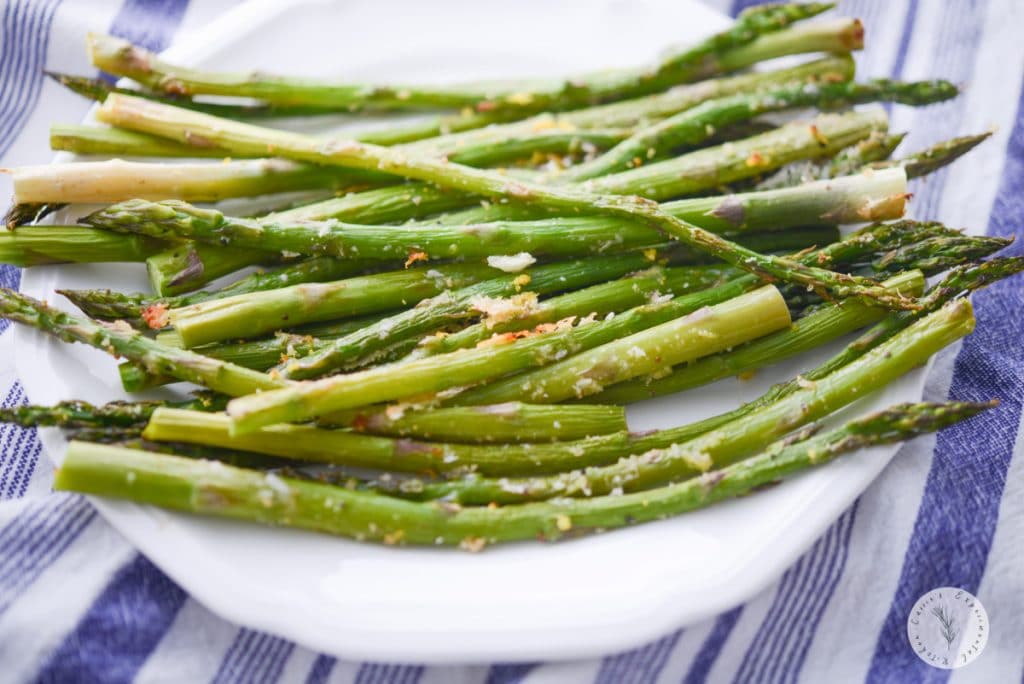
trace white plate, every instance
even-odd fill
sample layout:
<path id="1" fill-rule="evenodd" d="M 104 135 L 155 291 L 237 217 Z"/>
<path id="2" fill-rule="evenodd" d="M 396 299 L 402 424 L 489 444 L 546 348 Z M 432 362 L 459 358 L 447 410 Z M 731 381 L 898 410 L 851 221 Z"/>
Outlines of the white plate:
<path id="1" fill-rule="evenodd" d="M 226 618 L 346 658 L 434 663 L 536 660 L 593 656 L 633 647 L 683 625 L 718 613 L 748 599 L 779 576 L 871 482 L 895 451 L 889 447 L 853 456 L 757 495 L 672 520 L 556 545 L 526 543 L 494 548 L 480 554 L 438 549 L 388 548 L 306 533 L 195 517 L 127 503 L 93 499 L 104 516 L 158 566 L 206 606 Z M 251 3 L 175 46 L 167 55 L 186 63 L 374 80 L 433 81 L 576 72 L 649 61 L 668 46 L 720 29 L 727 20 L 695 2 L 664 0 L 584 2 L 539 0 L 499 3 L 351 1 L 337 4 L 307 0 L 299 4 Z M 16 333 L 17 367 L 32 402 L 48 403 L 72 397 L 100 401 L 122 397 L 113 360 L 96 350 L 59 343 L 21 326 Z M 769 370 L 748 382 L 728 381 L 630 409 L 632 428 L 670 427 L 727 410 L 832 354 L 836 346 Z M 23 273 L 22 291 L 67 306 L 53 291 L 62 287 L 114 287 L 138 291 L 146 286 L 141 267 L 101 265 L 34 268 Z M 911 374 L 857 407 L 857 411 L 919 398 L 922 373 Z M 52 429 L 43 435 L 48 454 L 59 463 L 65 442 Z"/>

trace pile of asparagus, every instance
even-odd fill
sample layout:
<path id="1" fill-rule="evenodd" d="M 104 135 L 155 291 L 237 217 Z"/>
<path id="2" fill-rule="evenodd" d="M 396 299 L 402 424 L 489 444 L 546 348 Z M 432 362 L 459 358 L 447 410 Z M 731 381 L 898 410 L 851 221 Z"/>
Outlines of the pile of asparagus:
<path id="1" fill-rule="evenodd" d="M 748 492 L 866 446 L 903 440 L 967 419 L 992 403 L 905 404 L 835 427 L 829 416 L 908 372 L 974 328 L 968 293 L 1024 269 L 1022 259 L 993 256 L 1007 241 L 967 235 L 938 223 L 904 220 L 909 181 L 954 161 L 988 136 L 969 136 L 893 158 L 903 136 L 889 132 L 886 112 L 876 102 L 923 106 L 957 96 L 948 81 L 856 81 L 850 52 L 862 48 L 864 30 L 856 19 L 812 19 L 829 4 L 764 5 L 742 13 L 731 28 L 644 68 L 525 83 L 435 87 L 361 85 L 186 69 L 114 37 L 89 35 L 89 53 L 98 69 L 136 82 L 131 90 L 88 78 L 52 73 L 61 84 L 98 102 L 98 126 L 54 125 L 51 146 L 98 160 L 12 170 L 16 198 L 0 241 L 0 261 L 20 265 L 144 261 L 154 291 L 61 290 L 83 314 L 70 313 L 10 290 L 0 291 L 0 316 L 121 357 L 121 381 L 129 393 L 183 380 L 204 387 L 188 399 L 5 408 L 0 418 L 28 426 L 60 426 L 71 437 L 56 488 L 395 544 L 449 544 L 476 551 L 496 541 L 561 538 L 670 516 Z M 628 431 L 623 405 L 752 372 L 858 332 L 859 336 L 826 362 L 721 416 L 641 434 Z M 316 137 L 251 123 L 255 119 L 409 110 L 432 115 L 354 135 Z M 75 203 L 106 204 L 69 226 L 39 222 L 53 210 Z M 785 55 L 814 55 L 796 66 L 748 68 Z M 230 198 L 244 211 L 209 204 Z"/>

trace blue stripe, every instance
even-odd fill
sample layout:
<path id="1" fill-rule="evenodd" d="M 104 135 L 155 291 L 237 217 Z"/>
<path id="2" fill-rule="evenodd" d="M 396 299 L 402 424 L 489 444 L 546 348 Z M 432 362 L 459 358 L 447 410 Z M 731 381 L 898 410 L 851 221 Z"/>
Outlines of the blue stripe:
<path id="1" fill-rule="evenodd" d="M 122 682 L 131 682 L 169 627 L 186 597 L 185 592 L 162 574 L 144 556 L 136 555 L 135 559 L 120 569 L 75 628 L 49 657 L 35 681 L 43 683 L 64 684 L 68 682 L 112 684 Z"/>
<path id="2" fill-rule="evenodd" d="M 946 681 L 948 673 L 925 665 L 912 653 L 905 636 L 905 620 L 915 600 L 924 593 L 939 586 L 955 586 L 976 592 L 983 576 L 996 527 L 1001 500 L 1024 405 L 1024 348 L 1019 343 L 1020 331 L 1024 329 L 1024 291 L 1019 282 L 1003 281 L 974 296 L 977 330 L 964 341 L 954 366 L 949 398 L 961 400 L 1000 398 L 1001 406 L 965 423 L 949 428 L 938 435 L 933 462 L 889 613 L 878 638 L 868 680 L 874 682 L 919 680 Z M 1024 83 L 1021 86 L 1016 122 L 1009 141 L 1006 160 L 988 228 L 989 235 L 1018 237 L 1008 252 L 1023 254 L 1019 222 L 1024 210 Z"/>
<path id="3" fill-rule="evenodd" d="M 126 0 L 113 20 L 110 33 L 152 51 L 161 51 L 166 48 L 183 18 L 188 6 L 188 0 Z"/>
<path id="4" fill-rule="evenodd" d="M 330 656 L 320 654 L 315 660 L 306 679 L 306 684 L 325 684 L 336 663 L 336 659 Z"/>
<path id="5" fill-rule="evenodd" d="M 904 22 L 897 54 L 892 68 L 890 72 L 892 78 L 900 78 L 903 74 L 912 33 L 917 17 L 919 0 L 910 0 Z"/>
<path id="6" fill-rule="evenodd" d="M 23 526 L 27 537 L 37 541 L 30 549 L 16 551 L 9 556 L 4 577 L 0 578 L 0 616 L 4 613 L 17 598 L 74 542 L 96 517 L 95 510 L 77 496 L 60 499 L 52 514 L 35 525 L 26 524 L 18 518 L 12 524 Z M 52 503 L 52 497 L 42 500 L 48 504 Z"/>
<path id="7" fill-rule="evenodd" d="M 744 656 L 736 676 L 736 681 L 749 681 L 764 677 L 766 668 L 766 661 L 780 638 L 780 633 L 794 628 L 792 613 L 807 595 L 810 578 L 816 576 L 821 566 L 834 551 L 834 542 L 836 525 L 834 524 L 795 565 L 786 572 L 781 580 L 769 610 Z"/>
<path id="8" fill-rule="evenodd" d="M 640 684 L 655 679 L 660 672 L 682 633 L 681 630 L 638 649 L 604 659 L 594 684 Z"/>
<path id="9" fill-rule="evenodd" d="M 35 109 L 44 81 L 43 69 L 50 38 L 50 30 L 57 7 L 61 4 L 61 0 L 47 0 L 39 2 L 21 2 L 7 5 L 4 12 L 3 31 L 5 45 L 9 44 L 0 63 L 0 81 L 3 85 L 4 98 L 0 98 L 0 159 L 6 153 Z"/>
<path id="10" fill-rule="evenodd" d="M 536 667 L 536 664 L 498 664 L 490 667 L 484 684 L 518 684 L 523 681 L 528 674 Z"/>
<path id="11" fill-rule="evenodd" d="M 742 605 L 720 615 L 716 619 L 711 631 L 703 643 L 689 669 L 683 679 L 683 684 L 701 684 L 705 682 L 711 669 L 718 658 L 727 640 L 731 634 L 743 611 Z"/>
<path id="12" fill-rule="evenodd" d="M 211 681 L 214 683 L 222 681 L 224 677 L 228 676 L 228 670 L 234 667 L 234 663 L 248 652 L 256 633 L 248 629 L 242 628 L 236 634 L 235 638 L 226 653 L 216 673 Z"/>
<path id="13" fill-rule="evenodd" d="M 14 424 L 3 424 L 0 428 L 0 501 L 7 499 L 20 498 L 25 494 L 30 479 L 34 471 L 42 448 L 36 430 L 22 428 Z M 9 390 L 2 403 L 4 407 L 20 406 L 27 404 L 23 386 L 17 380 Z"/>
<path id="14" fill-rule="evenodd" d="M 783 682 L 795 682 L 805 662 L 814 635 L 843 573 L 849 554 L 849 544 L 856 517 L 856 504 L 838 522 L 838 550 L 831 557 L 823 589 L 814 593 L 814 599 L 798 619 L 794 620 L 796 626 L 789 638 L 787 652 L 773 654 L 775 658 L 772 674 L 772 680 Z"/>

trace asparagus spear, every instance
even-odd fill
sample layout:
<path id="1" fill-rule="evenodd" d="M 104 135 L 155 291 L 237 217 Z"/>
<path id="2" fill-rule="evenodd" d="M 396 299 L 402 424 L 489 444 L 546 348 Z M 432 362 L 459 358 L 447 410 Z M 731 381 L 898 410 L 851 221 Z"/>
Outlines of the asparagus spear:
<path id="1" fill-rule="evenodd" d="M 263 334 L 307 323 L 383 311 L 414 304 L 423 299 L 491 277 L 496 272 L 487 265 L 445 265 L 380 273 L 325 283 L 309 283 L 207 301 L 167 311 L 167 321 L 175 327 L 186 348 L 227 339 Z"/>
<path id="2" fill-rule="evenodd" d="M 871 168 L 888 168 L 894 165 L 901 165 L 906 171 L 908 178 L 917 178 L 931 173 L 951 163 L 991 136 L 991 131 L 982 134 L 963 136 L 944 141 L 918 152 L 895 161 L 879 161 L 870 165 Z"/>
<path id="3" fill-rule="evenodd" d="M 742 68 L 760 61 L 788 54 L 819 51 L 844 52 L 861 47 L 863 30 L 858 22 L 839 20 L 778 31 L 791 23 L 822 12 L 824 5 L 795 5 L 772 8 L 738 21 L 735 29 L 713 36 L 694 48 L 671 57 L 653 69 L 628 70 L 556 81 L 484 87 L 467 85 L 432 88 L 421 86 L 379 86 L 353 85 L 265 75 L 205 72 L 166 63 L 146 50 L 110 36 L 89 33 L 88 44 L 92 63 L 104 71 L 133 79 L 155 91 L 178 96 L 202 94 L 250 97 L 278 106 L 315 106 L 327 109 L 471 107 L 481 112 L 512 110 L 523 113 L 571 108 L 645 94 L 672 85 Z"/>
<path id="4" fill-rule="evenodd" d="M 605 442 L 623 443 L 620 433 L 565 442 L 552 442 L 548 439 L 538 443 L 492 445 L 452 442 L 424 442 L 401 438 L 382 437 L 348 430 L 326 429 L 309 425 L 282 425 L 265 428 L 250 434 L 234 435 L 230 434 L 230 421 L 224 414 L 163 408 L 157 408 L 142 433 L 145 439 L 157 442 L 179 442 L 245 451 L 299 461 L 414 474 L 441 474 L 451 477 L 460 477 L 468 472 L 477 472 L 496 477 L 523 475 L 536 472 L 555 473 L 578 464 L 581 458 L 572 454 L 584 445 L 607 448 Z M 467 431 L 473 435 L 482 432 L 474 427 Z M 491 419 L 481 418 L 481 422 L 486 423 Z"/>
<path id="5" fill-rule="evenodd" d="M 729 376 L 749 371 L 813 348 L 881 319 L 885 312 L 856 300 L 847 300 L 811 314 L 794 325 L 751 341 L 734 349 L 730 346 L 720 353 L 702 358 L 674 369 L 663 351 L 656 348 L 652 353 L 642 346 L 633 346 L 631 342 L 636 335 L 603 345 L 554 364 L 461 393 L 450 401 L 461 405 L 487 404 L 519 399 L 542 403 L 556 403 L 564 400 L 604 394 L 608 387 L 629 379 L 647 375 L 647 386 L 654 385 L 658 394 L 683 390 Z M 921 272 L 911 273 L 888 281 L 884 284 L 910 296 L 919 295 L 925 283 Z M 620 370 L 626 358 L 648 353 L 653 357 L 646 372 L 634 366 L 627 373 Z M 628 384 L 634 391 L 647 389 L 642 381 Z M 620 401 L 611 386 L 612 404 Z"/>
<path id="6" fill-rule="evenodd" d="M 387 259 L 406 258 L 410 252 L 421 252 L 432 257 L 477 257 L 505 253 L 529 252 L 536 255 L 569 256 L 615 249 L 649 246 L 663 241 L 658 230 L 638 222 L 598 216 L 565 217 L 527 221 L 499 221 L 461 226 L 412 223 L 383 230 L 378 226 L 330 221 L 247 219 L 227 216 L 213 209 L 202 209 L 174 201 L 156 203 L 134 200 L 96 211 L 80 221 L 94 226 L 170 240 L 186 238 L 217 245 L 303 254 Z M 898 168 L 788 189 L 718 198 L 688 200 L 666 204 L 665 212 L 716 232 L 761 228 L 776 229 L 820 221 L 845 222 L 900 217 L 905 201 L 905 178 Z"/>
<path id="7" fill-rule="evenodd" d="M 259 250 L 238 249 L 226 250 L 214 245 L 198 243 L 179 243 L 167 247 L 145 258 L 150 283 L 157 296 L 172 296 L 191 291 L 201 285 L 253 264 L 270 264 L 280 261 L 281 255 Z M 353 260 L 353 267 L 362 267 L 365 263 Z"/>
<path id="8" fill-rule="evenodd" d="M 446 502 L 409 502 L 382 495 L 305 481 L 282 478 L 224 465 L 83 442 L 72 442 L 55 479 L 56 489 L 116 497 L 192 512 L 306 529 L 392 544 L 457 544 L 478 552 L 485 544 L 520 539 L 555 540 L 593 530 L 602 530 L 666 518 L 745 494 L 830 460 L 847 451 L 906 439 L 956 423 L 994 405 L 990 403 L 903 404 L 816 437 L 772 446 L 758 456 L 667 487 L 642 493 L 506 507 L 463 508 Z"/>
<path id="9" fill-rule="evenodd" d="M 366 434 L 467 443 L 498 443 L 573 440 L 627 430 L 624 412 L 620 407 L 592 405 L 554 407 L 511 402 L 501 405 L 478 407 L 458 407 L 425 411 L 409 410 L 352 411 L 330 416 L 324 422 L 331 425 L 346 427 Z M 184 411 L 215 411 L 223 409 L 225 398 L 213 395 L 180 402 L 147 401 L 135 402 L 115 401 L 97 406 L 81 401 L 64 401 L 52 406 L 32 405 L 0 408 L 0 422 L 11 423 L 28 428 L 54 426 L 72 430 L 91 429 L 96 436 L 109 431 L 109 438 L 120 438 L 126 429 L 137 429 L 139 435 L 156 410 L 162 408 Z M 82 438 L 83 432 L 76 432 L 76 438 Z"/>
<path id="10" fill-rule="evenodd" d="M 848 300 L 830 304 L 799 319 L 787 330 L 777 332 L 734 349 L 701 359 L 691 364 L 673 368 L 670 375 L 637 379 L 606 388 L 602 391 L 582 398 L 582 400 L 614 404 L 624 404 L 686 390 L 733 376 L 739 376 L 821 346 L 883 318 L 885 312 L 857 301 Z M 920 294 L 925 283 L 920 271 L 910 271 L 888 280 L 886 284 L 909 294 Z M 474 404 L 488 395 L 520 394 L 505 382 L 485 387 L 458 398 L 460 404 Z M 531 393 L 536 393 L 543 378 L 532 377 L 536 374 L 522 375 L 522 382 L 531 384 Z"/>
<path id="11" fill-rule="evenodd" d="M 79 428 L 124 428 L 144 425 L 159 406 L 170 406 L 181 409 L 196 410 L 222 410 L 224 402 L 212 397 L 203 397 L 187 401 L 173 403 L 154 401 L 131 402 L 115 401 L 99 406 L 76 400 L 64 401 L 49 407 L 31 405 L 0 408 L 0 422 L 16 424 L 23 427 L 53 426 L 70 429 Z"/>
<path id="12" fill-rule="evenodd" d="M 12 290 L 0 288 L 0 316 L 31 326 L 67 342 L 81 342 L 135 362 L 154 375 L 169 375 L 185 381 L 198 383 L 219 392 L 233 396 L 284 385 L 282 381 L 273 379 L 265 374 L 211 359 L 188 351 L 166 346 L 146 337 L 124 324 L 104 324 L 52 308 L 44 303 Z"/>
<path id="13" fill-rule="evenodd" d="M 592 412 L 578 411 L 583 406 L 557 407 L 511 402 L 494 406 L 441 408 L 422 411 L 354 411 L 328 416 L 323 422 L 333 425 L 350 427 L 356 431 L 370 434 L 416 438 L 422 440 L 479 443 L 506 443 L 574 440 L 627 430 L 625 412 L 619 407 L 591 405 Z"/>
<path id="14" fill-rule="evenodd" d="M 788 187 L 813 180 L 836 177 L 864 169 L 889 169 L 901 166 L 906 172 L 908 178 L 917 178 L 931 173 L 951 163 L 975 147 L 991 135 L 987 133 L 980 135 L 965 136 L 944 141 L 919 152 L 894 160 L 887 159 L 905 136 L 881 135 L 869 137 L 842 151 L 830 160 L 819 160 L 801 161 L 785 167 L 755 186 L 759 191 Z"/>
<path id="15" fill-rule="evenodd" d="M 100 118 L 170 137 L 181 136 L 180 124 L 187 120 L 194 124 L 193 135 L 200 135 L 226 147 L 245 149 L 272 144 L 276 153 L 301 160 L 359 168 L 370 168 L 430 182 L 450 189 L 572 212 L 588 212 L 649 221 L 674 238 L 723 260 L 760 275 L 817 288 L 839 297 L 858 296 L 875 298 L 891 307 L 904 308 L 914 305 L 904 298 L 889 294 L 876 283 L 758 254 L 666 214 L 655 203 L 637 198 L 553 188 L 518 180 L 512 181 L 500 174 L 426 158 L 415 158 L 381 147 L 349 141 L 326 145 L 303 136 L 264 129 L 118 95 L 111 95 L 100 108 Z M 615 175 L 613 184 L 607 185 L 608 178 L 588 181 L 604 191 L 619 191 L 637 182 L 655 184 L 667 174 L 663 163 Z M 867 120 L 855 118 L 817 119 L 823 125 L 827 122 L 880 121 L 871 115 Z M 822 143 L 814 133 L 804 127 L 803 137 L 812 138 L 820 150 Z"/>
<path id="16" fill-rule="evenodd" d="M 600 317 L 635 307 L 665 294 L 679 295 L 720 285 L 740 274 L 735 268 L 712 266 L 701 267 L 663 268 L 658 266 L 612 281 L 595 285 L 539 302 L 536 307 L 508 320 L 488 319 L 449 334 L 434 335 L 422 339 L 414 355 L 418 357 L 445 353 L 476 346 L 491 337 L 505 335 L 506 340 L 528 335 L 528 331 L 544 323 L 550 323 L 572 317 L 584 318 L 593 314 Z"/>
<path id="17" fill-rule="evenodd" d="M 80 226 L 22 226 L 14 230 L 0 231 L 0 262 L 22 267 L 71 262 L 87 263 L 106 262 L 139 262 L 167 247 L 165 242 L 138 235 L 118 235 L 108 231 Z"/>
<path id="18" fill-rule="evenodd" d="M 957 88 L 947 81 L 927 81 L 908 83 L 879 79 L 865 83 L 803 84 L 787 85 L 763 92 L 741 94 L 709 101 L 640 130 L 594 160 L 576 166 L 557 177 L 560 182 L 577 182 L 642 165 L 662 152 L 682 145 L 696 145 L 724 126 L 750 119 L 765 113 L 807 106 L 834 109 L 865 102 L 890 100 L 906 104 L 921 105 L 945 100 L 957 95 Z"/>
<path id="19" fill-rule="evenodd" d="M 338 280 L 354 274 L 357 266 L 352 260 L 344 260 L 327 257 L 315 257 L 282 266 L 270 271 L 257 271 L 217 290 L 203 290 L 175 296 L 156 298 L 147 293 L 128 294 L 107 289 L 57 290 L 90 317 L 106 320 L 141 320 L 143 311 L 152 307 L 171 309 L 225 297 L 275 289 L 307 282 L 324 282 Z M 116 235 L 106 231 L 95 231 L 107 236 Z M 4 235 L 0 233 L 0 249 L 4 243 Z M 84 231 L 93 230 L 86 228 L 75 228 Z"/>
<path id="20" fill-rule="evenodd" d="M 16 203 L 76 202 L 81 203 L 115 202 L 130 198 L 161 199 L 176 198 L 197 201 L 218 201 L 224 199 L 320 188 L 337 190 L 367 181 L 363 174 L 276 159 L 260 159 L 218 163 L 200 162 L 196 163 L 156 164 L 115 159 L 106 161 L 18 167 L 11 170 Z"/>

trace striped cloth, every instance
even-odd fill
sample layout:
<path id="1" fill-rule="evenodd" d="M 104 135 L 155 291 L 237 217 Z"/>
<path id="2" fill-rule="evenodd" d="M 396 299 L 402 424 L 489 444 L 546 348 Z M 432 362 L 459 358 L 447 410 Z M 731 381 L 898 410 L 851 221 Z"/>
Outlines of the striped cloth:
<path id="1" fill-rule="evenodd" d="M 81 497 L 50 493 L 52 470 L 33 431 L 0 427 L 0 681 L 285 682 L 429 683 L 790 681 L 955 682 L 1021 681 L 1024 668 L 1024 588 L 1019 541 L 1024 530 L 1024 459 L 1018 439 L 1024 390 L 1024 290 L 1018 282 L 997 285 L 975 297 L 979 330 L 940 358 L 927 382 L 927 399 L 1002 399 L 1002 406 L 980 418 L 904 448 L 876 482 L 779 581 L 746 604 L 630 652 L 587 661 L 443 668 L 343 662 L 275 637 L 230 624 L 208 612 L 119 537 Z M 1018 0 L 843 0 L 842 12 L 864 18 L 871 48 L 860 60 L 861 74 L 910 78 L 944 76 L 965 86 L 965 94 L 953 102 L 921 110 L 893 107 L 893 130 L 910 130 L 906 147 L 914 150 L 944 137 L 996 128 L 995 136 L 967 159 L 916 184 L 912 211 L 917 218 L 936 218 L 995 235 L 1019 234 L 1024 198 L 1024 39 L 1024 5 Z M 87 73 L 81 42 L 85 29 L 107 30 L 156 50 L 231 6 L 230 0 L 66 0 L 5 0 L 0 37 L 0 159 L 4 166 L 48 161 L 46 130 L 51 120 L 78 121 L 87 104 L 42 78 L 42 68 Z M 924 592 L 942 586 L 962 587 L 977 595 L 988 609 L 992 629 L 987 649 L 976 662 L 953 673 L 924 665 L 909 648 L 904 625 L 912 604 Z M 10 333 L 0 334 L 0 393 L 6 406 L 26 402 L 11 366 Z M 18 270 L 3 267 L 0 285 L 17 286 Z M 718 8 L 735 14 L 744 4 L 718 0 Z M 1 186 L 0 201 L 9 197 L 9 186 Z"/>

